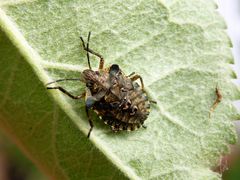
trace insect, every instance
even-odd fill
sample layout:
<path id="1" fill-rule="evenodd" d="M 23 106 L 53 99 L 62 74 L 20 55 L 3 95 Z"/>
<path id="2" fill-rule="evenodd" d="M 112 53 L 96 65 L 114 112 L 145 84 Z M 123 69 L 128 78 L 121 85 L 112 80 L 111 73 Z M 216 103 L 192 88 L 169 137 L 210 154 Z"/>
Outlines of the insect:
<path id="1" fill-rule="evenodd" d="M 222 95 L 218 87 L 216 87 L 215 92 L 217 97 L 216 98 L 213 104 L 210 109 L 209 113 L 209 117 L 210 119 L 211 115 L 216 108 L 218 104 L 222 101 Z"/>
<path id="2" fill-rule="evenodd" d="M 110 67 L 104 68 L 104 60 L 103 56 L 89 48 L 89 44 L 91 32 L 89 32 L 87 41 L 87 45 L 81 36 L 80 37 L 83 47 L 86 52 L 88 64 L 88 68 L 82 72 L 82 78 L 73 78 L 61 79 L 48 83 L 47 85 L 58 82 L 68 80 L 76 80 L 84 82 L 86 85 L 85 92 L 77 96 L 73 95 L 69 92 L 60 86 L 50 87 L 48 85 L 47 89 L 57 89 L 59 90 L 73 99 L 80 99 L 85 97 L 85 108 L 88 119 L 90 126 L 88 134 L 88 139 L 94 126 L 91 116 L 89 112 L 90 109 L 94 110 L 106 124 L 110 125 L 113 131 L 127 130 L 131 131 L 136 129 L 140 127 L 146 127 L 143 125 L 149 114 L 150 107 L 150 103 L 157 103 L 154 101 L 149 101 L 146 93 L 144 89 L 144 85 L 142 77 L 134 72 L 129 75 L 125 75 L 117 64 L 112 64 Z M 99 66 L 97 71 L 92 70 L 90 62 L 90 58 L 89 54 L 95 55 L 100 59 Z M 141 86 L 135 81 L 139 79 L 142 85 Z"/>

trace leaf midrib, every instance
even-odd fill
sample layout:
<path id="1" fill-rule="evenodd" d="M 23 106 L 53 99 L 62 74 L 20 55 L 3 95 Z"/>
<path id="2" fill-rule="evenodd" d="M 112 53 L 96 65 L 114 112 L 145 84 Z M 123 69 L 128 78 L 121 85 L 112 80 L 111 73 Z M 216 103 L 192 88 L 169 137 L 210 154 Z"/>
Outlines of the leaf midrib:
<path id="1" fill-rule="evenodd" d="M 15 24 L 15 23 L 10 20 L 4 11 L 0 7 L 0 26 L 3 31 L 10 37 L 11 42 L 16 46 L 20 53 L 32 67 L 38 76 L 41 82 L 50 82 L 51 80 L 47 75 L 41 66 L 42 59 L 40 55 L 30 46 Z M 92 134 L 90 139 L 92 142 L 104 155 L 117 169 L 119 169 L 127 176 L 131 179 L 141 179 L 131 168 L 126 165 L 113 153 L 110 150 L 107 146 L 103 146 L 103 141 L 99 138 L 93 134 Z M 88 128 L 86 122 L 79 118 L 79 116 L 73 110 L 70 104 L 66 102 L 62 95 L 58 92 L 50 92 L 55 100 L 61 108 L 70 118 L 74 123 L 81 131 L 87 138 Z"/>

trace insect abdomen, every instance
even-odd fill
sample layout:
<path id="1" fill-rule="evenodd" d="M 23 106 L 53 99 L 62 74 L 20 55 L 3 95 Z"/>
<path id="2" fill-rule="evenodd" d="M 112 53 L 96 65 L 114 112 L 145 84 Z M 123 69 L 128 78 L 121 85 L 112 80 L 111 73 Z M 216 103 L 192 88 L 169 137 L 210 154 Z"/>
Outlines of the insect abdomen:
<path id="1" fill-rule="evenodd" d="M 144 122 L 147 118 L 149 114 L 150 108 L 150 103 L 148 100 L 146 93 L 144 92 L 140 89 L 135 89 L 131 91 L 130 90 L 128 96 L 131 103 L 131 107 L 126 111 L 128 112 L 122 113 L 120 111 L 119 115 L 119 119 L 122 121 L 133 124 L 136 123 L 138 123 L 143 124 Z M 122 119 L 121 117 L 122 114 Z"/>
<path id="2" fill-rule="evenodd" d="M 103 121 L 111 127 L 113 131 L 118 131 L 125 130 L 132 131 L 137 129 L 142 126 L 144 122 L 147 118 L 149 114 L 150 108 L 150 102 L 149 102 L 146 94 L 142 89 L 138 88 L 137 88 L 127 92 L 126 96 L 126 100 L 125 104 L 121 102 L 121 101 L 125 100 L 123 99 L 120 101 L 112 103 L 108 103 L 102 99 L 101 101 L 96 103 L 94 107 L 95 111 L 102 117 Z M 131 104 L 126 104 L 129 103 Z"/>

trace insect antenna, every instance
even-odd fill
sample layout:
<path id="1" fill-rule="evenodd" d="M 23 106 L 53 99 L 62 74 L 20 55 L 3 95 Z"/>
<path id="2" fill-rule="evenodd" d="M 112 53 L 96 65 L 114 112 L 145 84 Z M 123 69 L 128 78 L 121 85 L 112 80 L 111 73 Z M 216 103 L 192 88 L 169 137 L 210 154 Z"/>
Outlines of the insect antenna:
<path id="1" fill-rule="evenodd" d="M 66 78 L 64 79 L 60 79 L 47 83 L 46 86 L 57 82 L 66 81 L 78 81 L 76 80 L 81 81 L 81 79 L 79 78 Z"/>
<path id="2" fill-rule="evenodd" d="M 89 31 L 87 42 L 87 56 L 89 69 L 91 69 L 90 61 L 89 50 L 89 44 L 91 33 L 91 31 Z"/>
<path id="3" fill-rule="evenodd" d="M 90 71 L 92 69 L 91 66 L 90 61 L 89 50 L 90 52 L 89 45 L 89 44 L 91 33 L 90 31 L 88 35 L 87 46 L 85 46 L 85 43 L 82 37 L 80 35 L 80 39 L 81 39 L 84 50 L 88 51 L 87 52 L 87 56 L 88 64 Z"/>

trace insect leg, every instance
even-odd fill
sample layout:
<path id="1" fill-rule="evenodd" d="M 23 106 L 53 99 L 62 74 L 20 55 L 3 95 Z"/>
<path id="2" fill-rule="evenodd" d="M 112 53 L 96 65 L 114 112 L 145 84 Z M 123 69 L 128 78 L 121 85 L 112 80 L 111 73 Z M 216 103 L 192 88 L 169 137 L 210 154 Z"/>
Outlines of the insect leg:
<path id="1" fill-rule="evenodd" d="M 222 99 L 222 95 L 218 87 L 216 87 L 215 92 L 217 97 L 216 98 L 216 99 L 210 109 L 209 113 L 209 117 L 210 119 L 211 115 L 216 108 L 219 103 L 220 103 Z"/>
<path id="2" fill-rule="evenodd" d="M 93 123 L 93 122 L 89 113 L 89 109 L 86 105 L 86 108 L 85 108 L 88 119 L 90 126 L 90 127 L 87 137 L 89 138 L 92 130 L 94 126 Z"/>
<path id="3" fill-rule="evenodd" d="M 85 93 L 84 93 L 81 95 L 75 96 L 73 95 L 69 92 L 60 86 L 55 86 L 57 87 L 47 87 L 47 89 L 58 89 L 59 90 L 73 99 L 79 99 L 84 97 L 85 95 Z"/>
<path id="4" fill-rule="evenodd" d="M 90 110 L 96 101 L 97 100 L 93 97 L 89 88 L 86 88 L 85 95 L 85 108 L 89 124 L 90 124 L 90 128 L 87 136 L 89 139 L 92 130 L 94 126 L 93 123 L 92 119 L 89 113 L 89 108 Z"/>
<path id="5" fill-rule="evenodd" d="M 84 50 L 88 52 L 87 53 L 89 68 L 91 69 L 89 57 L 88 53 L 90 53 L 100 58 L 99 69 L 100 70 L 102 70 L 104 66 L 104 58 L 99 53 L 95 52 L 91 49 L 89 48 L 89 44 L 91 32 L 89 32 L 88 37 L 87 46 L 86 46 L 84 41 L 82 37 L 79 38 L 81 39 Z"/>
<path id="6" fill-rule="evenodd" d="M 133 81 L 137 81 L 135 80 L 140 79 L 141 83 L 142 89 L 144 89 L 144 85 L 143 80 L 141 76 L 137 74 L 136 74 L 133 76 L 129 78 Z"/>
<path id="7" fill-rule="evenodd" d="M 128 75 L 126 76 L 129 77 L 130 77 L 134 75 L 136 73 L 134 72 L 133 72 Z"/>
<path id="8" fill-rule="evenodd" d="M 136 72 L 133 72 L 126 77 L 130 77 L 131 80 L 134 81 L 138 79 L 140 79 L 142 87 L 142 89 L 145 93 L 144 87 L 143 80 L 141 76 L 137 74 L 134 73 Z M 153 104 L 157 104 L 157 102 L 153 100 L 149 100 L 149 102 Z"/>
<path id="9" fill-rule="evenodd" d="M 134 72 L 133 72 L 126 77 L 128 77 L 133 81 L 138 80 L 136 79 L 140 79 L 142 87 L 142 88 L 145 92 L 144 87 L 143 81 L 142 77 Z M 157 102 L 153 100 L 149 100 L 149 102 L 153 104 L 157 104 Z"/>

